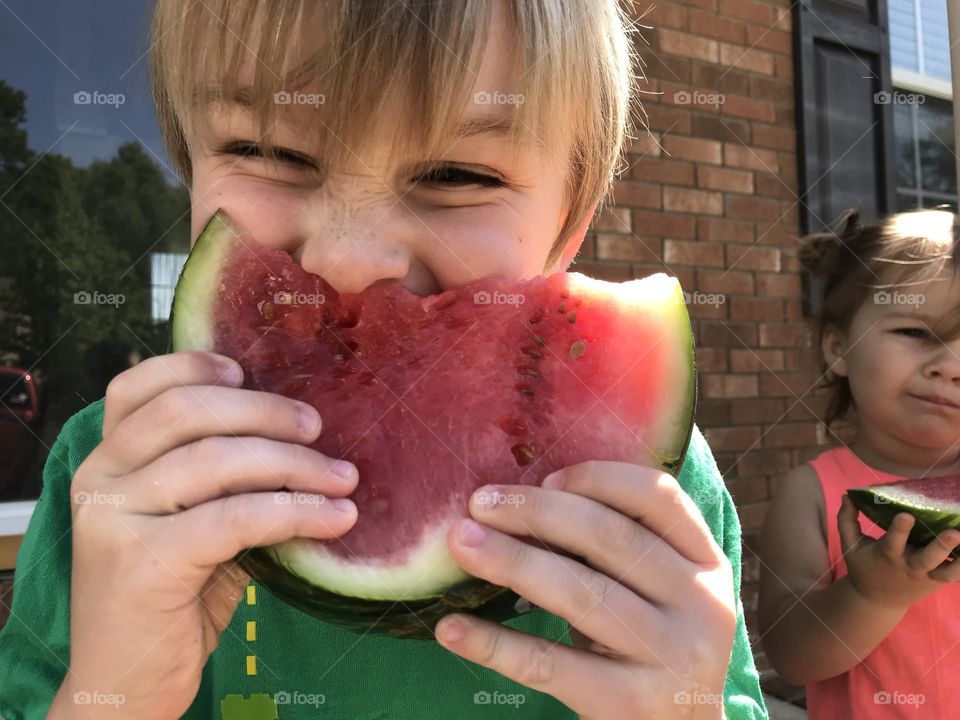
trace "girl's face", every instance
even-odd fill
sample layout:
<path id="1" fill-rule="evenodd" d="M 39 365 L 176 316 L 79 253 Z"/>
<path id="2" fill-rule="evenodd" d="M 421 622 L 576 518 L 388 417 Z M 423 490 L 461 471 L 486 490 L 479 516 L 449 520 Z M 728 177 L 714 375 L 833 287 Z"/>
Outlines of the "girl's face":
<path id="1" fill-rule="evenodd" d="M 421 296 L 491 275 L 525 278 L 566 268 L 581 244 L 588 222 L 570 238 L 559 261 L 545 268 L 545 260 L 565 218 L 565 165 L 570 148 L 530 148 L 515 156 L 506 137 L 493 131 L 450 139 L 449 150 L 441 157 L 414 157 L 389 169 L 383 159 L 403 110 L 399 103 L 366 147 L 353 149 L 355 161 L 350 167 L 327 168 L 321 177 L 304 141 L 320 127 L 311 123 L 311 105 L 286 105 L 275 130 L 275 142 L 286 155 L 280 159 L 256 157 L 257 137 L 251 111 L 240 103 L 224 103 L 207 118 L 208 128 L 197 141 L 192 156 L 192 236 L 194 240 L 217 208 L 223 208 L 263 245 L 289 252 L 307 271 L 321 276 L 341 292 L 358 292 L 377 281 L 399 281 Z M 518 69 L 503 41 L 507 36 L 502 4 L 490 25 L 490 35 L 470 97 L 481 93 L 517 94 Z M 467 102 L 463 123 L 486 116 L 501 119 L 513 105 L 483 104 L 483 94 L 478 102 Z"/>
<path id="2" fill-rule="evenodd" d="M 911 448 L 924 449 L 916 456 L 928 458 L 943 450 L 941 464 L 952 463 L 958 453 L 960 438 L 960 339 L 944 341 L 933 332 L 938 320 L 960 308 L 960 281 L 950 278 L 901 291 L 882 291 L 870 294 L 853 318 L 848 333 L 825 332 L 823 348 L 828 364 L 834 363 L 833 372 L 848 378 L 856 406 L 861 431 L 887 444 L 886 449 Z"/>

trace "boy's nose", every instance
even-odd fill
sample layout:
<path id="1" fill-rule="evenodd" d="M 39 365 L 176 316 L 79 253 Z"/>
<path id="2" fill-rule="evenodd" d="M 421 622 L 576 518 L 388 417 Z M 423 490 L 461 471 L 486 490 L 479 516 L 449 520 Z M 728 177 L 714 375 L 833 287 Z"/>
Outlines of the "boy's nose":
<path id="1" fill-rule="evenodd" d="M 302 245 L 293 255 L 305 270 L 321 276 L 340 293 L 360 292 L 377 281 L 404 280 L 411 272 L 411 266 L 415 261 L 415 222 L 401 201 L 393 194 L 325 193 L 312 204 L 308 212 Z"/>

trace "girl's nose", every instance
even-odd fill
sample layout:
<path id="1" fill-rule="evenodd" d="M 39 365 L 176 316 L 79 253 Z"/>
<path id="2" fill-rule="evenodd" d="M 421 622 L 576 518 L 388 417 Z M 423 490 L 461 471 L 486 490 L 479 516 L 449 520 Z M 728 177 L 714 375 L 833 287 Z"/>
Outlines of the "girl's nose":
<path id="1" fill-rule="evenodd" d="M 960 384 L 960 342 L 944 343 L 933 359 L 927 365 L 924 370 L 925 376 L 932 379 L 941 379 L 956 384 Z"/>
<path id="2" fill-rule="evenodd" d="M 357 293 L 379 281 L 403 281 L 408 278 L 415 263 L 415 219 L 411 217 L 402 201 L 390 192 L 371 193 L 369 189 L 365 193 L 357 191 L 325 191 L 312 205 L 308 212 L 302 245 L 293 255 L 305 270 L 321 276 L 340 293 Z"/>

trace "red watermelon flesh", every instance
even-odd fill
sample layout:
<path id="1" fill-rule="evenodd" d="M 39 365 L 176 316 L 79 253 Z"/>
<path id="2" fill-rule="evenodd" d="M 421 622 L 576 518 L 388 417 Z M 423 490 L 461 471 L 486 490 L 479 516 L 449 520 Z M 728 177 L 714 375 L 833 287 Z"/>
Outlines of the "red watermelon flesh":
<path id="1" fill-rule="evenodd" d="M 865 515 L 882 528 L 888 529 L 897 513 L 908 513 L 917 518 L 909 537 L 909 542 L 916 546 L 926 545 L 946 529 L 960 529 L 960 475 L 937 476 L 904 480 L 893 483 L 850 489 L 848 493 L 854 503 Z"/>
<path id="2" fill-rule="evenodd" d="M 358 294 L 339 294 L 320 277 L 306 272 L 284 252 L 263 248 L 218 212 L 199 238 L 177 286 L 173 317 L 174 349 L 209 349 L 237 359 L 245 371 L 244 387 L 275 392 L 316 406 L 324 422 L 315 448 L 327 456 L 348 459 L 358 466 L 360 481 L 352 498 L 358 506 L 358 523 L 336 541 L 295 540 L 267 549 L 272 562 L 309 587 L 347 598 L 402 602 L 442 599 L 451 587 L 468 579 L 445 550 L 447 529 L 466 513 L 470 494 L 485 483 L 537 485 L 552 471 L 587 460 L 620 460 L 678 472 L 692 426 L 695 389 L 692 335 L 680 285 L 666 274 L 617 285 L 566 272 L 524 281 L 488 278 L 429 297 L 419 297 L 399 284 L 378 284 Z M 288 599 L 303 607 L 304 588 L 284 587 Z M 260 568 L 264 583 L 278 580 L 274 570 Z"/>

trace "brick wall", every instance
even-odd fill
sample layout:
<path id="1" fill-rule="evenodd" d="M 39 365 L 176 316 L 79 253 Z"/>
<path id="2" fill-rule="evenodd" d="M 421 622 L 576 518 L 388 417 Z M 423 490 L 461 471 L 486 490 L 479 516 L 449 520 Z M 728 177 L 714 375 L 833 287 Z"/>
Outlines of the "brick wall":
<path id="1" fill-rule="evenodd" d="M 801 279 L 795 252 L 799 230 L 796 124 L 790 11 L 785 0 L 664 0 L 642 19 L 651 27 L 636 46 L 646 63 L 647 81 L 640 86 L 655 94 L 643 96 L 652 134 L 639 137 L 630 145 L 629 167 L 615 189 L 614 204 L 597 217 L 575 267 L 601 277 L 620 280 L 666 270 L 679 278 L 686 292 L 697 293 L 689 307 L 696 337 L 700 392 L 697 420 L 706 435 L 738 508 L 744 532 L 743 599 L 752 640 L 758 637 L 756 620 L 758 561 L 754 552 L 770 498 L 784 472 L 817 454 L 826 442 L 815 416 L 823 411 L 823 393 L 810 390 L 818 376 L 819 357 L 812 349 L 809 325 L 802 312 Z M 756 643 L 758 666 L 769 667 Z"/>

